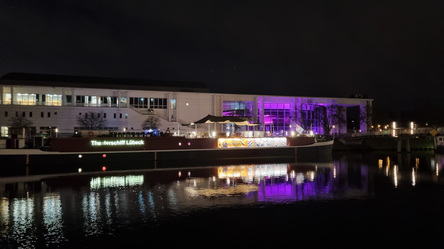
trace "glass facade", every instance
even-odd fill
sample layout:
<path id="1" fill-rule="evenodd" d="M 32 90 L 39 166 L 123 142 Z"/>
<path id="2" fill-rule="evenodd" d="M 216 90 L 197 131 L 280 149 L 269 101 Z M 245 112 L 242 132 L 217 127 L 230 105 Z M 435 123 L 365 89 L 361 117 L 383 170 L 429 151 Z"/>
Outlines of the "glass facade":
<path id="1" fill-rule="evenodd" d="M 223 116 L 231 116 L 248 117 L 252 117 L 253 115 L 253 102 L 249 101 L 224 101 L 223 106 Z"/>
<path id="2" fill-rule="evenodd" d="M 288 135 L 287 133 L 290 129 L 292 113 L 291 112 L 291 103 L 277 103 L 265 102 L 263 110 L 259 109 L 259 123 L 262 123 L 264 126 L 264 130 L 265 134 L 269 135 L 278 136 L 284 136 Z"/>

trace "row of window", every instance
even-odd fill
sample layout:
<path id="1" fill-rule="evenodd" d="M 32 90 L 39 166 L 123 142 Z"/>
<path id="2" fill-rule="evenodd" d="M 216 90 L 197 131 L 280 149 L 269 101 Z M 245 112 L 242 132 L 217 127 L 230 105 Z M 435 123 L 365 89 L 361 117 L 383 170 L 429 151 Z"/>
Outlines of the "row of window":
<path id="1" fill-rule="evenodd" d="M 4 116 L 4 117 L 26 117 L 26 112 L 21 112 L 21 113 L 17 111 L 16 110 L 15 115 L 11 116 L 9 115 L 11 114 L 7 111 L 5 111 Z M 51 112 L 46 112 L 46 115 L 48 118 L 51 117 Z M 29 112 L 28 115 L 29 118 L 33 117 L 33 112 Z M 40 117 L 45 117 L 45 112 L 41 112 L 40 115 Z M 57 112 L 54 112 L 54 115 L 57 115 Z"/>
<path id="2" fill-rule="evenodd" d="M 103 112 L 96 113 L 90 112 L 85 114 L 84 113 L 85 118 L 93 118 L 91 119 L 98 118 L 102 118 L 106 119 L 107 117 L 107 113 Z M 118 118 L 122 119 L 123 118 L 128 119 L 128 115 L 126 112 L 125 114 L 121 113 L 113 113 L 113 118 Z M 79 113 L 79 117 L 80 116 L 84 115 L 81 113 Z"/>
<path id="3" fill-rule="evenodd" d="M 7 111 L 4 112 L 4 117 L 26 117 L 32 118 L 33 116 L 33 112 L 29 112 L 28 115 L 29 116 L 26 116 L 26 112 L 19 112 L 17 111 L 11 116 L 9 112 Z M 100 113 L 88 113 L 84 115 L 92 115 L 92 119 L 93 118 L 97 115 L 98 118 L 104 117 L 102 118 L 107 118 L 107 117 L 106 113 L 102 112 Z M 117 113 L 113 113 L 113 118 L 128 118 L 128 114 Z M 50 118 L 51 116 L 51 112 L 40 112 L 40 117 L 44 118 L 46 113 L 46 117 Z M 59 113 L 55 112 L 52 114 L 56 115 Z M 79 115 L 82 115 L 82 113 L 79 113 Z"/>
<path id="4" fill-rule="evenodd" d="M 38 105 L 59 106 L 63 106 L 62 95 L 54 94 L 38 94 L 18 93 L 16 96 L 16 103 L 19 105 Z M 99 96 L 75 95 L 75 105 L 95 106 L 104 107 L 126 106 L 128 101 L 126 97 L 120 97 L 120 104 L 118 97 L 110 96 Z M 135 108 L 167 109 L 168 105 L 167 98 L 156 98 L 134 97 L 130 97 L 130 105 Z M 3 97 L 3 104 L 12 104 L 12 98 L 11 93 L 5 93 Z M 66 105 L 70 105 L 73 104 L 73 95 L 65 95 Z M 175 99 L 171 101 L 172 105 L 172 109 L 175 108 Z"/>
<path id="5" fill-rule="evenodd" d="M 155 109 L 167 109 L 168 105 L 167 102 L 167 98 L 154 98 L 136 97 L 129 97 L 129 105 L 135 108 L 139 108 L 148 109 L 148 108 Z"/>

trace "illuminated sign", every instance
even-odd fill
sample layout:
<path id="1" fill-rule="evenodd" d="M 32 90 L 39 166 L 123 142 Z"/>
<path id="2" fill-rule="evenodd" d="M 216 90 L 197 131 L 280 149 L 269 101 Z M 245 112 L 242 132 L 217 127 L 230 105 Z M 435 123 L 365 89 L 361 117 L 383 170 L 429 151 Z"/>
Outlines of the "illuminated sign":
<path id="1" fill-rule="evenodd" d="M 287 138 L 285 137 L 271 137 L 269 138 L 219 138 L 218 141 L 218 147 L 221 148 L 246 147 L 281 147 L 288 146 L 287 143 Z"/>
<path id="2" fill-rule="evenodd" d="M 91 146 L 135 146 L 144 145 L 144 140 L 125 139 L 121 139 L 123 140 L 110 140 L 112 141 L 107 140 L 103 141 L 97 140 L 91 140 Z"/>

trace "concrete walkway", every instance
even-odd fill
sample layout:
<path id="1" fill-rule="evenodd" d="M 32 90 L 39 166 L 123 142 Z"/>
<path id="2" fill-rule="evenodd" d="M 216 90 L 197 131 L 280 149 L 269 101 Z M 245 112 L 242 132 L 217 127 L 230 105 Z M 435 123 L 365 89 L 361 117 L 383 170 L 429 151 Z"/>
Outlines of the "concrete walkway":
<path id="1" fill-rule="evenodd" d="M 39 149 L 0 149 L 0 155 L 18 155 L 37 154 L 60 154 L 60 152 L 44 151 L 43 151 Z"/>

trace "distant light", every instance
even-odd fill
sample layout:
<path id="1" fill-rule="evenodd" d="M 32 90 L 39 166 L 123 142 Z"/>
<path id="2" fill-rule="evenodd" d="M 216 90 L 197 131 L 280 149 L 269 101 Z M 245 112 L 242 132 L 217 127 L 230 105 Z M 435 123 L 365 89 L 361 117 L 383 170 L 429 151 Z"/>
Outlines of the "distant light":
<path id="1" fill-rule="evenodd" d="M 82 158 L 83 157 L 80 153 L 78 156 L 78 158 Z"/>
<path id="2" fill-rule="evenodd" d="M 102 166 L 102 171 L 106 171 L 107 170 L 106 166 Z"/>
<path id="3" fill-rule="evenodd" d="M 182 145 L 180 141 L 178 144 L 180 147 Z"/>
<path id="4" fill-rule="evenodd" d="M 82 172 L 82 168 L 78 168 L 78 172 L 81 173 Z"/>
<path id="5" fill-rule="evenodd" d="M 102 157 L 105 158 L 108 156 L 106 154 L 102 154 Z"/>

